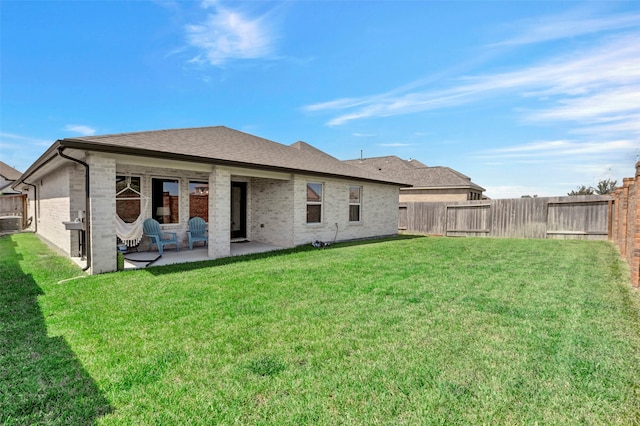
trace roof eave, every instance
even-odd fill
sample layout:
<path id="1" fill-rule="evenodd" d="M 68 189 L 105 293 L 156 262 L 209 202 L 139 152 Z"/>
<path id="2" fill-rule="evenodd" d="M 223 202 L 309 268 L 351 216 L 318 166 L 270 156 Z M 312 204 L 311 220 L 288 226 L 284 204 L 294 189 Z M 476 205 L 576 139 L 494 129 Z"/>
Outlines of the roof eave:
<path id="1" fill-rule="evenodd" d="M 448 185 L 442 185 L 440 186 L 415 186 L 411 188 L 402 188 L 400 189 L 422 190 L 446 189 L 476 189 L 484 191 L 484 188 L 478 187 L 471 185 L 454 185 L 456 186 Z"/>

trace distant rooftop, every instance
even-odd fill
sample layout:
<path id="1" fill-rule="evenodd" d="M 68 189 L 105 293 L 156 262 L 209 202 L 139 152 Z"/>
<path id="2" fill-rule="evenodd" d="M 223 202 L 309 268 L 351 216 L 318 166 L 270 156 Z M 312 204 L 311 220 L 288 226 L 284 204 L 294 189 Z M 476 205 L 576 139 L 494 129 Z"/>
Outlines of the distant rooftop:
<path id="1" fill-rule="evenodd" d="M 413 185 L 413 189 L 426 188 L 440 188 L 445 187 L 454 188 L 466 187 L 480 191 L 485 191 L 485 189 L 471 181 L 469 177 L 455 170 L 448 167 L 438 166 L 430 167 L 419 161 L 414 159 L 404 160 L 396 156 L 385 156 L 383 157 L 378 157 L 348 160 L 344 161 L 345 163 L 357 166 L 364 169 L 380 173 L 387 177 L 395 180 L 408 182 Z"/>
<path id="2" fill-rule="evenodd" d="M 21 172 L 1 161 L 0 162 L 0 177 L 1 177 L 8 181 L 14 181 L 18 179 L 19 179 L 22 174 Z"/>

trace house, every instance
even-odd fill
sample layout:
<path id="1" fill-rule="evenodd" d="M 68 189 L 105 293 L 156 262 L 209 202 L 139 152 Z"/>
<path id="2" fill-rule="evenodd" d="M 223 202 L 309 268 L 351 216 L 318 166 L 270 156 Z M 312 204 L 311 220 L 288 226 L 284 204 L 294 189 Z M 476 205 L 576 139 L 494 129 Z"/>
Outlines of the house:
<path id="1" fill-rule="evenodd" d="M 21 192 L 10 188 L 14 181 L 18 180 L 22 174 L 22 173 L 6 164 L 0 160 L 0 195 L 7 194 L 16 194 Z"/>
<path id="2" fill-rule="evenodd" d="M 70 256 L 84 255 L 89 273 L 113 272 L 117 267 L 117 243 L 123 241 L 131 245 L 144 244 L 146 239 L 140 240 L 142 220 L 152 217 L 159 221 L 164 232 L 176 232 L 181 249 L 187 247 L 188 220 L 197 215 L 208 223 L 208 257 L 215 258 L 229 256 L 231 242 L 238 240 L 258 241 L 282 247 L 293 247 L 315 241 L 349 240 L 397 234 L 399 188 L 407 184 L 343 162 L 303 142 L 285 145 L 225 127 L 219 126 L 103 135 L 58 140 L 31 166 L 13 186 L 29 187 L 29 208 L 36 219 L 33 226 L 40 237 Z"/>
<path id="3" fill-rule="evenodd" d="M 452 201 L 479 200 L 484 198 L 483 193 L 485 189 L 474 183 L 465 175 L 448 167 L 430 167 L 415 159 L 404 160 L 396 156 L 386 156 L 382 157 L 366 158 L 345 161 L 348 165 L 353 165 L 369 171 L 380 173 L 389 179 L 411 183 L 411 187 L 401 188 L 399 199 L 400 203 L 409 202 Z"/>

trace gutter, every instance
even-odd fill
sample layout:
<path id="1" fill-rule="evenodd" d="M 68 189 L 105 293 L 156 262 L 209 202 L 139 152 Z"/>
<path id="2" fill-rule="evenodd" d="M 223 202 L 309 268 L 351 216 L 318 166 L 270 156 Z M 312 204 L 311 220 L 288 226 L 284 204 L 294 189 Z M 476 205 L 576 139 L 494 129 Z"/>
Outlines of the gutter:
<path id="1" fill-rule="evenodd" d="M 80 164 L 85 167 L 85 239 L 84 243 L 86 252 L 86 266 L 81 270 L 86 271 L 91 267 L 91 246 L 90 242 L 91 240 L 90 225 L 91 221 L 90 208 L 90 186 L 89 165 L 82 161 L 64 154 L 65 146 L 61 146 L 57 148 L 57 154 L 61 157 Z"/>

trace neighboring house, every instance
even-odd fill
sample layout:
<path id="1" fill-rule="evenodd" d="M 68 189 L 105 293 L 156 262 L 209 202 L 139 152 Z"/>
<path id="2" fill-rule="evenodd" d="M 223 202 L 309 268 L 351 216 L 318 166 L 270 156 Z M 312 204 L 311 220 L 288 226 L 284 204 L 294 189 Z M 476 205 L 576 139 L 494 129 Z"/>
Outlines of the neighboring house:
<path id="1" fill-rule="evenodd" d="M 6 164 L 0 160 L 0 195 L 5 194 L 17 194 L 21 192 L 10 188 L 14 181 L 18 180 L 22 174 L 22 173 Z"/>
<path id="2" fill-rule="evenodd" d="M 415 159 L 404 160 L 396 156 L 367 158 L 345 161 L 346 164 L 357 166 L 363 169 L 379 173 L 389 179 L 411 183 L 412 187 L 401 188 L 399 199 L 400 203 L 409 202 L 452 201 L 477 200 L 483 199 L 483 193 L 485 189 L 472 182 L 470 178 L 448 167 L 430 167 Z"/>
<path id="3" fill-rule="evenodd" d="M 88 272 L 99 273 L 117 270 L 116 235 L 121 235 L 122 224 L 138 230 L 143 219 L 153 217 L 159 221 L 163 230 L 177 233 L 181 247 L 187 247 L 187 222 L 191 217 L 200 216 L 208 222 L 208 257 L 215 258 L 229 256 L 232 238 L 247 239 L 290 248 L 317 240 L 347 240 L 397 234 L 399 189 L 405 183 L 345 163 L 303 142 L 287 146 L 225 127 L 224 126 L 128 133 L 57 140 L 15 183 L 13 187 L 29 185 L 29 205 L 36 218 L 35 228 L 39 236 L 69 255 L 86 254 Z M 62 222 L 74 222 L 77 217 L 85 223 L 86 233 L 82 248 L 76 231 L 68 231 Z"/>

